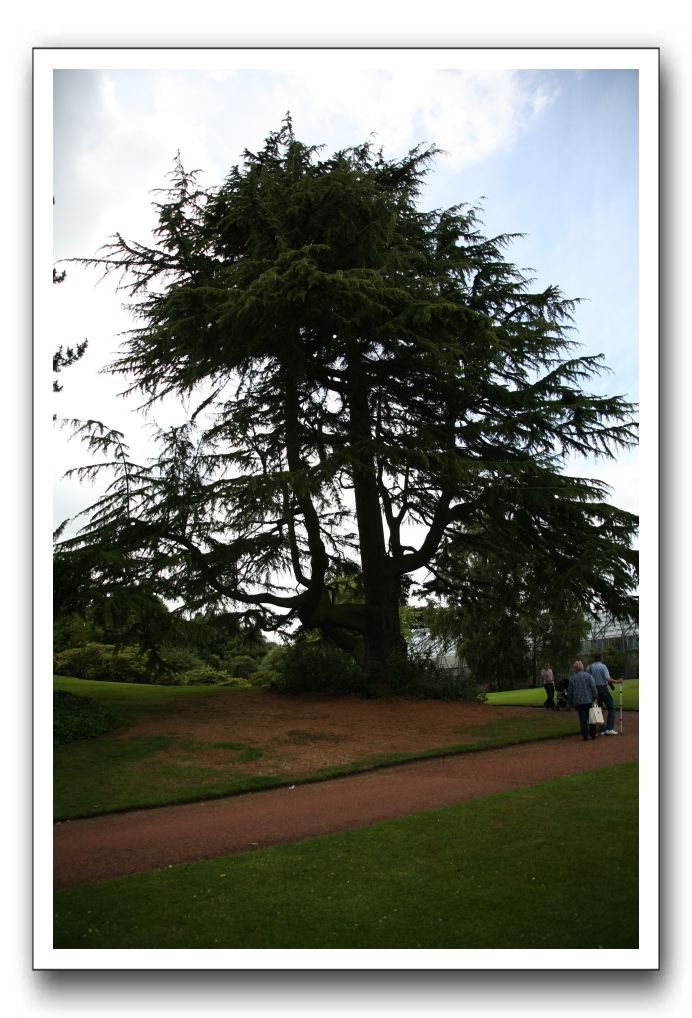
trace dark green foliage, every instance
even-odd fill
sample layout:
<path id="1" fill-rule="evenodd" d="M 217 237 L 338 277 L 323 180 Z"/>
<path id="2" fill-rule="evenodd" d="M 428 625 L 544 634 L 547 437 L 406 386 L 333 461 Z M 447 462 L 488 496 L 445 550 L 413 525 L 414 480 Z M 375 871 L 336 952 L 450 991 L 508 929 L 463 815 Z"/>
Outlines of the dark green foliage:
<path id="1" fill-rule="evenodd" d="M 176 616 L 168 610 L 162 599 L 153 592 L 152 583 L 129 582 L 127 570 L 122 569 L 124 558 L 118 549 L 95 546 L 74 551 L 66 555 L 56 552 L 53 563 L 54 640 L 54 650 L 83 646 L 89 633 L 93 640 L 118 647 L 137 646 L 147 655 L 147 666 L 152 673 L 164 672 L 166 667 L 159 654 L 159 647 L 174 636 L 177 623 Z"/>
<path id="2" fill-rule="evenodd" d="M 231 678 L 231 675 L 209 666 L 202 666 L 181 673 L 177 676 L 181 684 L 190 685 L 208 685 L 221 684 Z"/>
<path id="3" fill-rule="evenodd" d="M 410 653 L 406 655 L 395 655 L 389 660 L 386 674 L 392 692 L 397 695 L 422 699 L 437 699 L 471 701 L 483 701 L 485 697 L 478 681 L 441 666 L 429 655 L 421 653 Z"/>
<path id="4" fill-rule="evenodd" d="M 147 656 L 137 646 L 117 646 L 97 643 L 91 643 L 81 646 L 67 649 L 54 655 L 54 674 L 68 675 L 83 679 L 93 679 L 124 682 L 148 682 L 154 680 L 154 672 L 149 663 Z"/>
<path id="5" fill-rule="evenodd" d="M 283 653 L 274 657 L 276 676 L 269 685 L 272 690 L 285 693 L 323 692 L 344 695 L 352 694 L 363 695 L 367 691 L 369 683 L 350 655 L 328 643 L 301 640 L 283 649 Z"/>
<path id="6" fill-rule="evenodd" d="M 79 696 L 63 691 L 53 691 L 53 745 L 64 745 L 77 740 L 92 738 L 110 731 L 120 723 L 118 717 L 102 703 L 91 698 Z"/>
<path id="7" fill-rule="evenodd" d="M 53 670 L 55 674 L 72 675 L 80 679 L 91 679 L 96 677 L 96 673 L 103 665 L 106 652 L 113 649 L 103 644 L 97 643 L 90 643 L 81 646 L 64 650 L 54 654 L 53 663 Z"/>
<path id="8" fill-rule="evenodd" d="M 247 678 L 249 675 L 257 670 L 258 664 L 257 659 L 248 655 L 231 655 L 223 659 L 224 669 L 232 676 Z"/>
<path id="9" fill-rule="evenodd" d="M 277 672 L 281 670 L 282 662 L 289 650 L 289 646 L 275 643 L 271 643 L 266 652 L 259 663 L 259 670 Z"/>
<path id="10" fill-rule="evenodd" d="M 266 650 L 267 642 L 262 633 L 252 626 L 243 626 L 232 614 L 198 614 L 190 620 L 179 618 L 176 624 L 175 636 L 178 648 L 182 646 L 192 649 L 207 662 L 219 664 L 229 658 L 240 656 L 250 657 L 254 661 L 260 661 Z"/>
<path id="11" fill-rule="evenodd" d="M 53 631 L 53 648 L 55 653 L 71 648 L 83 646 L 90 643 L 100 643 L 105 642 L 103 629 L 90 618 L 81 615 L 75 612 L 72 612 L 55 617 Z"/>
<path id="12" fill-rule="evenodd" d="M 167 685 L 184 685 L 237 684 L 244 681 L 244 677 L 228 668 L 219 668 L 188 655 L 180 654 L 175 662 L 179 665 L 185 663 L 185 667 L 163 670 L 151 666 L 147 655 L 139 647 L 126 645 L 119 647 L 98 643 L 90 643 L 84 645 L 66 649 L 54 655 L 53 667 L 55 675 L 67 675 L 82 679 L 120 682 L 151 683 Z"/>
<path id="13" fill-rule="evenodd" d="M 632 656 L 627 654 L 619 648 L 613 647 L 602 652 L 602 659 L 608 669 L 609 673 L 613 678 L 628 677 L 633 677 L 627 673 L 632 670 Z M 593 658 L 587 655 L 584 661 L 584 665 L 587 666 L 592 662 Z"/>
<path id="14" fill-rule="evenodd" d="M 399 607 L 407 578 L 427 566 L 441 596 L 462 599 L 473 583 L 458 565 L 475 553 L 501 555 L 504 567 L 548 567 L 581 604 L 627 614 L 636 611 L 635 517 L 608 505 L 602 483 L 562 475 L 561 467 L 571 454 L 614 455 L 635 442 L 634 407 L 621 397 L 598 396 L 586 388 L 602 368 L 601 357 L 578 357 L 571 338 L 575 303 L 553 286 L 540 290 L 505 255 L 511 236 L 484 237 L 477 209 L 463 205 L 427 212 L 420 208 L 421 187 L 435 150 L 418 148 L 391 162 L 366 144 L 325 157 L 296 139 L 289 118 L 257 154 L 249 152 L 218 189 L 204 191 L 178 159 L 157 208 L 159 221 L 152 244 L 132 243 L 116 234 L 102 257 L 84 260 L 120 277 L 136 322 L 113 369 L 149 407 L 171 392 L 192 402 L 190 421 L 158 432 L 158 455 L 146 465 L 133 461 L 123 435 L 97 420 L 74 423 L 98 461 L 77 472 L 86 479 L 105 469 L 113 480 L 77 538 L 61 543 L 58 557 L 76 560 L 90 583 L 114 598 L 139 595 L 184 604 L 189 612 L 233 614 L 255 628 L 278 629 L 296 621 L 350 653 L 364 671 L 380 675 L 393 654 L 404 650 Z M 353 580 L 352 596 L 344 598 L 344 578 Z M 415 548 L 408 544 L 411 524 L 418 528 Z"/>
<path id="15" fill-rule="evenodd" d="M 189 646 L 167 643 L 160 648 L 160 655 L 165 667 L 165 673 L 170 674 L 178 674 L 205 666 L 205 661 L 203 657 Z M 218 657 L 215 664 L 218 664 Z"/>
<path id="16" fill-rule="evenodd" d="M 532 684 L 532 659 L 524 631 L 515 619 L 493 617 L 485 615 L 471 615 L 466 622 L 467 636 L 460 641 L 459 648 L 460 656 L 468 667 L 475 683 L 486 684 L 492 690 L 523 688 Z"/>
<path id="17" fill-rule="evenodd" d="M 513 565 L 507 555 L 472 555 L 458 561 L 452 552 L 446 558 L 446 575 L 441 573 L 427 588 L 447 590 L 447 605 L 431 604 L 419 614 L 431 635 L 447 647 L 454 647 L 476 683 L 498 690 L 527 687 L 540 682 L 540 671 L 545 661 L 549 661 L 555 673 L 568 672 L 589 626 L 579 600 L 559 575 L 531 564 Z"/>
<path id="18" fill-rule="evenodd" d="M 104 592 L 103 588 L 76 585 L 68 597 L 69 585 L 65 582 L 66 566 L 71 560 L 58 557 L 56 576 L 56 604 L 80 605 L 83 613 L 73 610 L 57 614 L 54 624 L 55 672 L 86 678 L 112 679 L 118 681 L 174 682 L 172 676 L 198 673 L 201 668 L 214 673 L 214 682 L 255 672 L 268 643 L 255 629 L 242 629 L 234 620 L 224 616 L 184 619 L 171 612 L 156 599 L 146 596 L 142 591 Z"/>
<path id="19" fill-rule="evenodd" d="M 529 621 L 529 633 L 535 645 L 534 659 L 537 671 L 535 676 L 537 684 L 541 684 L 539 673 L 544 661 L 550 662 L 556 671 L 566 673 L 571 671 L 574 660 L 578 657 L 580 646 L 588 631 L 588 622 L 583 612 L 574 607 L 555 605 L 546 609 L 542 614 Z"/>

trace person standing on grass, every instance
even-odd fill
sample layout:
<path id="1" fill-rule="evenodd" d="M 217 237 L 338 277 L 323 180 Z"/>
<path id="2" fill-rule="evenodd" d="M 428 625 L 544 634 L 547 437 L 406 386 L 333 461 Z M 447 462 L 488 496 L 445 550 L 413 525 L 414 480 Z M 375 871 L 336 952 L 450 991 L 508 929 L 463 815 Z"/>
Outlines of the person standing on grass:
<path id="1" fill-rule="evenodd" d="M 615 705 L 610 690 L 614 687 L 607 667 L 603 661 L 601 653 L 595 653 L 587 671 L 593 676 L 596 685 L 599 706 L 607 710 L 607 720 L 601 728 L 601 734 L 613 736 L 619 734 L 614 730 L 615 716 Z"/>
<path id="2" fill-rule="evenodd" d="M 584 671 L 583 663 L 578 659 L 574 664 L 572 673 L 569 678 L 567 697 L 569 704 L 575 706 L 578 712 L 581 734 L 584 741 L 589 741 L 589 709 L 597 699 L 597 693 L 594 678 L 588 671 Z M 591 737 L 595 738 L 595 734 Z"/>
<path id="3" fill-rule="evenodd" d="M 554 696 L 555 688 L 554 676 L 549 662 L 545 662 L 541 674 L 543 684 L 546 694 L 546 700 L 544 704 L 545 709 L 555 710 Z"/>

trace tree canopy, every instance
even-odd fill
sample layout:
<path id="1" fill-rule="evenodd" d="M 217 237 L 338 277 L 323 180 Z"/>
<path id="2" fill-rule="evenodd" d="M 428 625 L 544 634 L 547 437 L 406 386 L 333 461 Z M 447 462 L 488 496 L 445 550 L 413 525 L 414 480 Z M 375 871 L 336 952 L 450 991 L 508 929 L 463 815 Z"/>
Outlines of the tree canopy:
<path id="1" fill-rule="evenodd" d="M 466 558 L 446 584 L 435 581 L 428 586 L 442 588 L 446 591 L 443 602 L 429 602 L 418 614 L 418 620 L 425 628 L 428 638 L 445 649 L 454 648 L 477 684 L 491 683 L 498 688 L 522 688 L 531 684 L 539 684 L 540 669 L 548 660 L 556 672 L 568 672 L 590 627 L 583 603 L 555 572 L 535 567 L 529 560 L 474 553 Z"/>
<path id="2" fill-rule="evenodd" d="M 364 669 L 375 673 L 402 646 L 399 609 L 409 577 L 424 567 L 434 589 L 463 591 L 473 577 L 463 566 L 469 555 L 488 553 L 508 563 L 530 562 L 584 604 L 632 614 L 636 582 L 635 517 L 608 504 L 604 484 L 563 474 L 564 461 L 573 453 L 612 457 L 635 442 L 634 407 L 621 396 L 605 397 L 586 391 L 587 382 L 603 368 L 601 357 L 579 356 L 571 337 L 575 304 L 554 286 L 539 290 L 505 255 L 513 236 L 484 237 L 479 209 L 464 204 L 429 212 L 420 208 L 421 187 L 437 151 L 418 147 L 399 160 L 388 160 L 368 143 L 324 157 L 320 149 L 297 141 L 289 117 L 257 153 L 248 152 L 217 189 L 202 188 L 177 158 L 168 188 L 157 196 L 158 228 L 148 245 L 115 236 L 98 255 L 81 261 L 118 275 L 136 322 L 112 368 L 149 409 L 170 393 L 190 401 L 189 421 L 158 432 L 158 454 L 149 464 L 134 463 L 122 435 L 98 421 L 76 422 L 78 431 L 102 460 L 80 470 L 82 477 L 107 468 L 114 478 L 77 537 L 59 543 L 58 554 L 86 556 L 99 585 L 140 584 L 193 610 L 232 610 L 267 629 L 295 620 L 349 650 Z M 344 577 L 356 578 L 361 597 L 343 599 Z"/>

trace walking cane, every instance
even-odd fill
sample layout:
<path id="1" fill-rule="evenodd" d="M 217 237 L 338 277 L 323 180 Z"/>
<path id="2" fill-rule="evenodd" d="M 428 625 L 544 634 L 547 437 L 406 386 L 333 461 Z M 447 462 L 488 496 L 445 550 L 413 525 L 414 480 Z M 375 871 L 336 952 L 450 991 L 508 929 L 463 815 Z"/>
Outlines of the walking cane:
<path id="1" fill-rule="evenodd" d="M 623 680 L 622 678 L 618 680 L 619 684 L 619 703 L 620 709 L 619 713 L 620 727 L 620 736 L 623 732 Z"/>

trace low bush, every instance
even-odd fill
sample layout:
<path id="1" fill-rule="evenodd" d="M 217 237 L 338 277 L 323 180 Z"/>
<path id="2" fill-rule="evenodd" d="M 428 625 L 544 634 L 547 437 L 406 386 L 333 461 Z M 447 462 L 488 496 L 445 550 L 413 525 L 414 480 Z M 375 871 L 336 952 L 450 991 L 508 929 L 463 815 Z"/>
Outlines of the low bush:
<path id="1" fill-rule="evenodd" d="M 484 690 L 471 678 L 441 667 L 429 656 L 414 654 L 393 656 L 383 674 L 365 675 L 349 654 L 326 642 L 300 640 L 292 645 L 272 648 L 265 656 L 258 670 L 251 678 L 252 684 L 269 686 L 273 691 L 288 693 L 319 692 L 348 695 L 377 696 L 385 689 L 397 696 L 470 701 L 482 701 L 486 698 Z"/>
<path id="2" fill-rule="evenodd" d="M 116 647 L 109 644 L 89 643 L 82 646 L 66 649 L 54 655 L 54 673 L 75 676 L 81 679 L 91 679 L 127 682 L 151 682 L 151 670 L 146 653 L 137 647 L 131 646 Z"/>
<path id="3" fill-rule="evenodd" d="M 92 679 L 96 677 L 96 673 L 103 666 L 105 644 L 91 643 L 79 647 L 69 648 L 54 654 L 53 667 L 54 673 L 72 675 L 81 679 Z"/>
<path id="4" fill-rule="evenodd" d="M 231 655 L 223 659 L 223 667 L 230 675 L 248 679 L 249 675 L 257 670 L 257 660 L 251 656 L 244 653 L 239 655 Z"/>
<path id="5" fill-rule="evenodd" d="M 261 673 L 268 672 L 274 672 L 278 674 L 281 670 L 281 666 L 283 661 L 290 649 L 288 645 L 273 644 L 270 648 L 264 655 L 258 665 L 257 671 Z"/>
<path id="6" fill-rule="evenodd" d="M 171 674 L 157 678 L 157 684 L 189 686 L 206 685 L 220 685 L 231 688 L 248 689 L 253 688 L 251 682 L 241 676 L 234 676 L 211 666 L 202 666 L 188 671 L 175 674 Z"/>
<path id="7" fill-rule="evenodd" d="M 271 669 L 261 669 L 252 673 L 248 676 L 247 681 L 253 688 L 261 689 L 271 687 L 273 683 L 277 681 L 279 677 L 279 672 Z"/>
<path id="8" fill-rule="evenodd" d="M 160 651 L 160 656 L 165 665 L 166 669 L 168 673 L 181 673 L 195 669 L 203 666 L 205 661 L 193 650 L 187 647 L 170 644 L 165 644 Z"/>
<path id="9" fill-rule="evenodd" d="M 422 699 L 440 699 L 468 701 L 484 701 L 487 695 L 475 680 L 452 669 L 444 668 L 428 655 L 410 653 L 406 657 L 399 655 L 390 659 L 387 671 L 388 684 L 394 694 Z"/>
<path id="10" fill-rule="evenodd" d="M 211 666 L 204 665 L 202 666 L 179 673 L 176 677 L 181 685 L 211 685 L 224 683 L 232 678 L 230 675 Z"/>
<path id="11" fill-rule="evenodd" d="M 65 691 L 53 691 L 53 745 L 64 745 L 74 741 L 96 737 L 109 731 L 118 725 L 119 719 L 103 703 L 87 697 L 78 696 Z"/>
<path id="12" fill-rule="evenodd" d="M 150 680 L 151 684 L 170 686 L 180 686 L 188 684 L 185 681 L 182 673 L 172 672 L 163 672 Z"/>
<path id="13" fill-rule="evenodd" d="M 53 648 L 56 653 L 71 647 L 82 646 L 89 643 L 104 641 L 103 630 L 92 620 L 87 619 L 76 613 L 70 613 L 56 616 L 53 625 Z"/>
<path id="14" fill-rule="evenodd" d="M 353 695 L 365 695 L 368 690 L 368 679 L 358 667 L 352 657 L 335 646 L 322 642 L 299 641 L 292 645 L 272 651 L 270 664 L 274 665 L 273 671 L 275 676 L 269 683 L 271 690 L 284 693 L 325 692 L 332 694 Z M 266 655 L 263 665 L 270 656 Z"/>
<path id="15" fill-rule="evenodd" d="M 221 684 L 224 687 L 240 689 L 254 689 L 254 684 L 250 679 L 239 676 L 237 677 L 231 677 L 224 680 Z"/>

